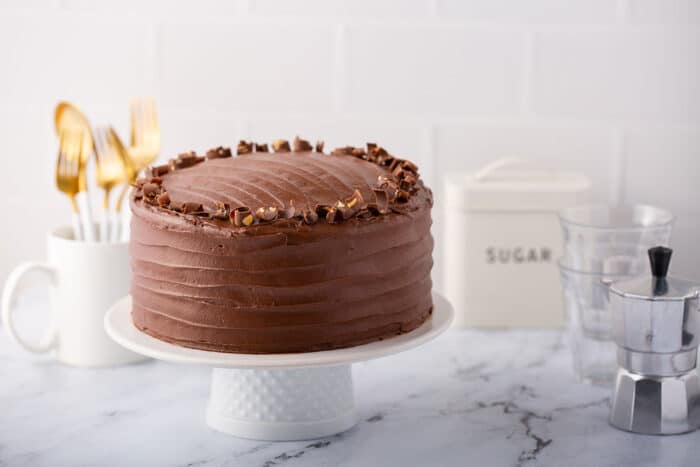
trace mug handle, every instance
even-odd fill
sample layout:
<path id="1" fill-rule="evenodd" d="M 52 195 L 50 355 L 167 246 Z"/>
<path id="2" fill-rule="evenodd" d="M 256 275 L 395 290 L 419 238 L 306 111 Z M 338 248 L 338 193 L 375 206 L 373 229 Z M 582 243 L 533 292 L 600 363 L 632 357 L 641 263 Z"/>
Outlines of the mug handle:
<path id="1" fill-rule="evenodd" d="M 2 320 L 5 324 L 8 332 L 13 340 L 23 348 L 28 351 L 34 353 L 44 353 L 53 349 L 57 344 L 55 329 L 51 326 L 46 332 L 44 336 L 39 343 L 31 343 L 22 338 L 14 327 L 13 314 L 14 310 L 13 303 L 17 291 L 17 287 L 24 275 L 33 270 L 42 272 L 48 276 L 52 282 L 56 279 L 56 270 L 48 264 L 37 262 L 25 262 L 16 267 L 9 276 L 6 282 L 3 292 L 1 306 Z"/>

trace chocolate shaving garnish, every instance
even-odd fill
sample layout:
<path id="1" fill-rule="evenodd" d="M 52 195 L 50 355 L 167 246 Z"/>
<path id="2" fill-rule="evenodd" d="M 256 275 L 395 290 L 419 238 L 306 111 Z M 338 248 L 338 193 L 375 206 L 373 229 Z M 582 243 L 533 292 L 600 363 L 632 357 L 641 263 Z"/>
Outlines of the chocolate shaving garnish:
<path id="1" fill-rule="evenodd" d="M 369 160 L 380 165 L 382 165 L 384 158 L 389 157 L 388 153 L 384 148 L 380 147 L 373 143 L 367 143 L 368 159 Z"/>
<path id="2" fill-rule="evenodd" d="M 221 220 L 225 220 L 229 218 L 230 208 L 229 204 L 220 202 L 216 202 L 215 206 L 216 208 L 215 212 L 212 215 L 212 217 Z"/>
<path id="3" fill-rule="evenodd" d="M 302 217 L 305 224 L 311 225 L 315 224 L 318 221 L 319 217 L 317 213 L 314 210 L 306 209 L 302 212 Z"/>
<path id="4" fill-rule="evenodd" d="M 403 203 L 408 201 L 410 197 L 409 193 L 406 191 L 400 189 L 395 192 L 393 200 L 400 203 Z"/>
<path id="5" fill-rule="evenodd" d="M 160 186 L 156 184 L 150 183 L 148 183 L 143 186 L 143 190 L 144 194 L 147 198 L 153 199 L 156 195 L 160 193 Z"/>
<path id="6" fill-rule="evenodd" d="M 398 166 L 392 171 L 392 175 L 397 179 L 400 180 L 404 178 L 404 177 L 408 172 L 404 170 L 402 166 Z"/>
<path id="7" fill-rule="evenodd" d="M 314 210 L 318 215 L 320 217 L 325 217 L 328 212 L 332 209 L 332 207 L 327 205 L 316 205 L 314 209 Z"/>
<path id="8" fill-rule="evenodd" d="M 251 142 L 247 142 L 241 139 L 237 146 L 237 155 L 249 154 L 253 152 L 253 143 Z"/>
<path id="9" fill-rule="evenodd" d="M 356 157 L 366 159 L 367 154 L 364 149 L 360 148 L 354 148 L 350 154 Z"/>
<path id="10" fill-rule="evenodd" d="M 301 139 L 297 136 L 296 136 L 293 143 L 294 152 L 307 152 L 312 150 L 313 148 L 309 142 L 305 140 Z"/>
<path id="11" fill-rule="evenodd" d="M 165 164 L 166 165 L 152 166 L 148 169 L 147 173 L 149 173 L 151 177 L 160 177 L 163 175 L 167 174 L 170 170 L 170 169 L 169 165 Z"/>
<path id="12" fill-rule="evenodd" d="M 324 141 L 320 141 L 320 140 L 316 142 L 315 148 L 315 152 L 319 153 L 323 153 L 324 145 Z"/>
<path id="13" fill-rule="evenodd" d="M 413 174 L 417 174 L 418 173 L 418 169 L 417 165 L 410 161 L 406 160 L 402 160 L 401 162 L 401 166 L 407 171 L 413 172 Z"/>
<path id="14" fill-rule="evenodd" d="M 392 171 L 403 162 L 401 159 L 396 158 L 391 161 L 391 162 L 388 166 L 389 171 Z"/>
<path id="15" fill-rule="evenodd" d="M 184 214 L 189 214 L 198 213 L 204 210 L 202 204 L 194 202 L 185 202 L 181 204 L 181 212 Z"/>
<path id="16" fill-rule="evenodd" d="M 356 210 L 353 209 L 347 206 L 344 202 L 340 201 L 339 201 L 334 205 L 335 210 L 339 212 L 343 220 L 345 220 L 351 218 L 354 214 Z"/>
<path id="17" fill-rule="evenodd" d="M 343 216 L 340 210 L 337 209 L 333 207 L 331 207 L 327 212 L 325 217 L 326 221 L 330 224 L 335 224 L 339 223 L 343 220 Z"/>
<path id="18" fill-rule="evenodd" d="M 377 158 L 376 162 L 377 164 L 385 167 L 389 167 L 393 164 L 395 163 L 396 159 L 393 157 L 389 155 L 384 155 L 386 156 L 381 156 Z"/>
<path id="19" fill-rule="evenodd" d="M 230 213 L 230 218 L 234 225 L 239 227 L 244 226 L 249 226 L 253 224 L 255 219 L 249 208 L 245 207 L 239 207 Z"/>
<path id="20" fill-rule="evenodd" d="M 266 221 L 272 221 L 276 219 L 278 215 L 278 209 L 275 207 L 261 207 L 256 210 L 255 215 L 260 219 Z"/>
<path id="21" fill-rule="evenodd" d="M 255 152 L 265 153 L 269 152 L 268 145 L 266 144 L 259 144 L 255 143 L 254 148 L 255 146 Z"/>
<path id="22" fill-rule="evenodd" d="M 388 208 L 389 200 L 388 194 L 385 190 L 379 189 L 374 189 L 373 191 L 375 195 L 376 200 L 376 204 L 375 206 L 379 214 L 385 214 L 389 212 Z"/>
<path id="23" fill-rule="evenodd" d="M 376 204 L 371 203 L 367 205 L 367 210 L 370 214 L 372 216 L 378 216 L 381 214 L 378 206 Z"/>
<path id="24" fill-rule="evenodd" d="M 190 167 L 205 159 L 198 157 L 194 151 L 189 152 L 180 154 L 174 159 L 169 159 L 169 169 L 172 171 L 185 168 Z"/>
<path id="25" fill-rule="evenodd" d="M 227 148 L 220 146 L 215 148 L 209 149 L 206 154 L 206 158 L 209 160 L 213 159 L 224 158 L 232 157 L 232 153 L 230 148 L 226 147 Z"/>
<path id="26" fill-rule="evenodd" d="M 274 152 L 290 152 L 290 146 L 288 141 L 280 139 L 273 142 L 272 145 Z"/>
<path id="27" fill-rule="evenodd" d="M 413 175 L 409 173 L 410 174 L 406 174 L 399 184 L 401 189 L 411 192 L 413 189 L 413 187 L 417 181 L 417 178 Z"/>
<path id="28" fill-rule="evenodd" d="M 164 207 L 169 205 L 171 201 L 168 193 L 167 192 L 163 192 L 159 195 L 158 195 L 156 199 L 158 204 L 160 207 Z"/>
<path id="29" fill-rule="evenodd" d="M 334 155 L 352 155 L 353 151 L 355 148 L 352 146 L 344 146 L 346 147 L 342 147 L 334 149 L 331 154 Z"/>
<path id="30" fill-rule="evenodd" d="M 355 189 L 352 196 L 345 201 L 345 205 L 349 208 L 356 212 L 365 207 L 365 202 L 363 197 L 361 193 L 358 189 Z"/>

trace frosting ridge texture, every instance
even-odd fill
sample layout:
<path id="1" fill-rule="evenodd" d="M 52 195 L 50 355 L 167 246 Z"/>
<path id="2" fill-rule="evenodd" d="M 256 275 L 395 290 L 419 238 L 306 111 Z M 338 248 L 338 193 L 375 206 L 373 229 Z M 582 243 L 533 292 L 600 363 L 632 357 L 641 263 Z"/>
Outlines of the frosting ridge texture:
<path id="1" fill-rule="evenodd" d="M 353 346 L 407 332 L 419 326 L 431 314 L 431 272 L 433 241 L 430 234 L 432 194 L 419 179 L 405 185 L 388 167 L 345 153 L 324 154 L 311 151 L 291 152 L 255 153 L 231 157 L 216 157 L 162 173 L 152 173 L 151 180 L 142 181 L 132 197 L 132 318 L 138 328 L 158 338 L 188 347 L 227 352 L 258 353 L 304 352 Z M 396 195 L 400 190 L 410 194 L 405 200 Z M 166 192 L 168 204 L 157 201 Z M 244 217 L 234 214 L 245 208 Z M 158 193 L 153 196 L 147 193 L 151 188 Z"/>

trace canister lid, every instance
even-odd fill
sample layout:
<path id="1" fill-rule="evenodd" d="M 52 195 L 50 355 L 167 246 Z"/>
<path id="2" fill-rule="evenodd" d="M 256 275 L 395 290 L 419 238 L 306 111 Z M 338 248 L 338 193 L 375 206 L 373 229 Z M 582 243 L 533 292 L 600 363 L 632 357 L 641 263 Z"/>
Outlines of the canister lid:
<path id="1" fill-rule="evenodd" d="M 557 211 L 564 207 L 587 201 L 591 185 L 589 180 L 584 175 L 540 168 L 530 163 L 514 158 L 505 158 L 488 165 L 474 173 L 452 173 L 446 177 L 446 204 L 452 208 L 470 210 L 493 211 Z"/>
<path id="2" fill-rule="evenodd" d="M 660 301 L 680 301 L 697 297 L 700 293 L 700 285 L 688 280 L 666 276 L 669 266 L 672 253 L 672 249 L 658 245 L 648 250 L 652 275 L 613 283 L 610 287 L 610 292 L 626 298 Z"/>

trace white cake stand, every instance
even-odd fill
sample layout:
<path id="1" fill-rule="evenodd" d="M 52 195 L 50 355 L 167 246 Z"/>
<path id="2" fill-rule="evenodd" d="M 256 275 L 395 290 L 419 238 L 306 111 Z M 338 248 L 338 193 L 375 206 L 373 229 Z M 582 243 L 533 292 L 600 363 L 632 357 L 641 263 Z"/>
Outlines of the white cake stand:
<path id="1" fill-rule="evenodd" d="M 349 429 L 356 424 L 356 419 L 351 364 L 401 352 L 424 344 L 449 328 L 455 314 L 448 301 L 439 295 L 433 294 L 433 315 L 422 325 L 412 332 L 372 343 L 344 349 L 294 354 L 237 354 L 188 349 L 153 338 L 137 329 L 131 320 L 131 296 L 126 296 L 114 305 L 105 315 L 105 329 L 110 337 L 126 348 L 149 357 L 170 362 L 213 366 L 211 392 L 206 414 L 207 424 L 216 430 L 243 438 L 272 441 L 291 441 L 329 436 Z"/>

